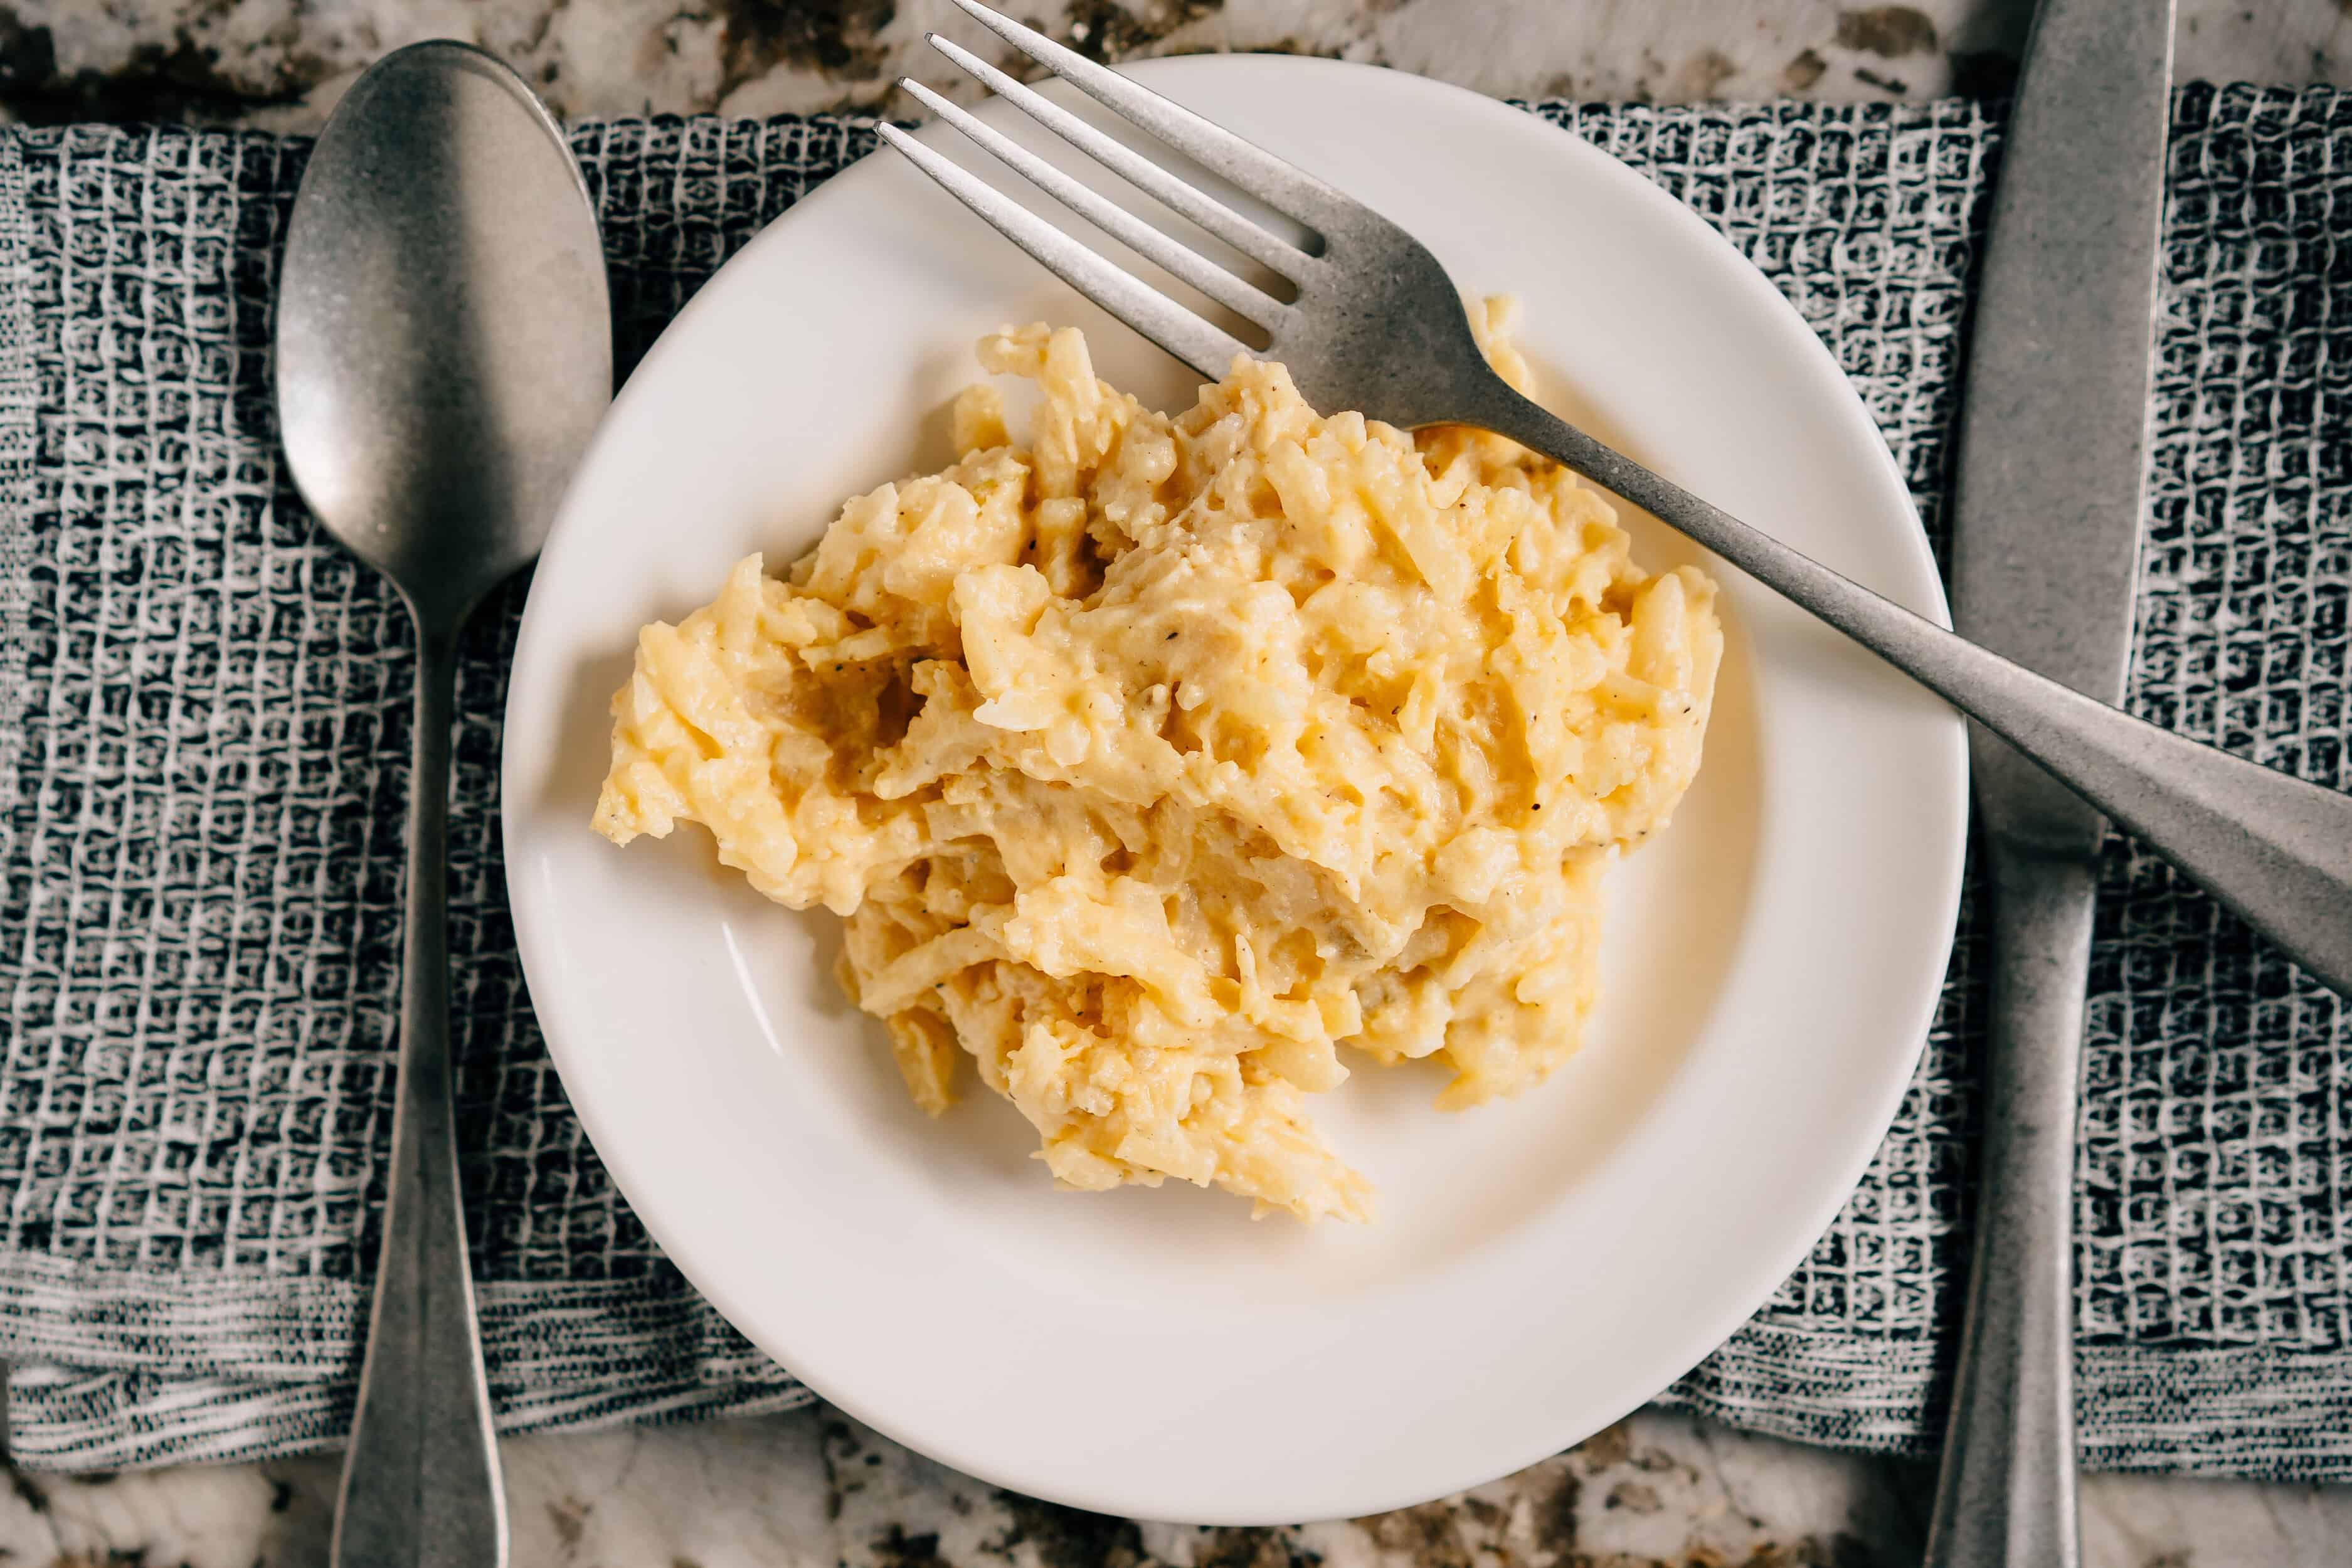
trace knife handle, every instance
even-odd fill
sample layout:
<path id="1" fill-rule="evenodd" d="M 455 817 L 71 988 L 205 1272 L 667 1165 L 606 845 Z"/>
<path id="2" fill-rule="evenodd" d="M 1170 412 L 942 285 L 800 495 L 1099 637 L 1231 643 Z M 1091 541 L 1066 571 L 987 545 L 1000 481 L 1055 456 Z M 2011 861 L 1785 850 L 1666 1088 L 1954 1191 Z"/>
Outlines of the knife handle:
<path id="1" fill-rule="evenodd" d="M 1655 517 L 1861 643 L 1979 721 L 2190 876 L 2330 987 L 2352 996 L 2352 797 L 2156 728 L 1978 646 L 1830 569 L 1632 460 L 1495 380 L 1462 418 L 1542 452 Z"/>
<path id="2" fill-rule="evenodd" d="M 2085 986 L 2095 889 L 2095 868 L 2085 861 L 2046 858 L 2014 841 L 1990 837 L 1993 987 L 1981 1083 L 1981 1169 L 1968 1304 L 1925 1568 L 2075 1568 L 2079 1557 L 2072 1366 L 2072 1207 Z"/>

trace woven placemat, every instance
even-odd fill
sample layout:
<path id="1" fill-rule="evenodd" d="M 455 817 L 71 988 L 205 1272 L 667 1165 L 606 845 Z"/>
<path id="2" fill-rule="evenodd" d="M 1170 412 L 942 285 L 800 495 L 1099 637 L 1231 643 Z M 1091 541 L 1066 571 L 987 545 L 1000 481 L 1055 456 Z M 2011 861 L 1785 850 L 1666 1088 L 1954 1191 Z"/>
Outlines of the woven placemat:
<path id="1" fill-rule="evenodd" d="M 267 353 L 275 259 L 307 143 L 263 134 L 86 127 L 0 132 L 0 1353 L 16 1363 L 11 1447 L 29 1466 L 94 1468 L 284 1453 L 333 1441 L 347 1419 L 389 1115 L 409 661 L 407 620 L 383 586 L 314 529 L 276 455 Z M 2352 1025 L 2346 1009 L 2157 863 L 2117 840 L 2105 857 L 2084 1117 L 2077 1299 L 2084 1456 L 2095 1467 L 2324 1478 L 2352 1476 Z M 2352 97 L 2189 87 L 2175 113 L 2147 573 L 2130 701 L 2152 720 L 2344 787 L 2352 512 Z M 450 879 L 462 1126 L 489 1368 L 504 1426 L 515 1430 L 780 1407 L 806 1394 L 718 1319 L 652 1246 L 585 1142 L 544 1055 L 512 952 L 497 837 L 495 751 L 520 585 L 480 619 L 463 668 Z M 1999 126 L 1977 105 L 1537 108 L 1656 179 L 1724 230 L 1783 290 L 1839 356 L 1937 528 L 1966 305 Z M 1861 1190 L 1766 1310 L 1668 1397 L 1748 1426 L 1875 1450 L 1932 1447 L 1964 1252 L 1972 1134 L 1968 1049 L 1982 1014 L 1978 930 L 1968 917 L 1922 1069 Z M 625 364 L 735 247 L 873 142 L 868 123 L 821 118 L 605 121 L 572 132 L 604 221 Z"/>

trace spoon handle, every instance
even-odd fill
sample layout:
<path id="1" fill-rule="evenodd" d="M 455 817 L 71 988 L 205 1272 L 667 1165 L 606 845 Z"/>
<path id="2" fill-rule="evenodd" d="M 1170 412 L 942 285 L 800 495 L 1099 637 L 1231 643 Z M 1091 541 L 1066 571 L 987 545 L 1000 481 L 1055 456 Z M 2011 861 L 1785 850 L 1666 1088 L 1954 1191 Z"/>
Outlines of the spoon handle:
<path id="1" fill-rule="evenodd" d="M 475 1312 L 454 1127 L 446 918 L 446 845 L 455 669 L 455 629 L 425 626 L 420 618 L 410 801 L 402 1025 L 389 1180 L 369 1338 L 343 1476 L 331 1553 L 333 1568 L 502 1568 L 508 1557 L 505 1507 Z"/>

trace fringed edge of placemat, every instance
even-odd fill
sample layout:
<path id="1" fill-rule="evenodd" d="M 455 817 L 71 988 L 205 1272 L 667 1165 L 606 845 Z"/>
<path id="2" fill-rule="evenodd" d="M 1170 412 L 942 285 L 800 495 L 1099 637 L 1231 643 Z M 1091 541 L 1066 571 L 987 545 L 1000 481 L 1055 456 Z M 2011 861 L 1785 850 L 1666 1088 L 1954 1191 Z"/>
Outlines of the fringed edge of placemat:
<path id="1" fill-rule="evenodd" d="M 233 1275 L 194 1280 L 170 1273 L 87 1269 L 42 1254 L 0 1257 L 0 1354 L 10 1365 L 10 1458 L 27 1468 L 78 1470 L 279 1457 L 330 1447 L 346 1431 L 359 1369 L 365 1293 L 347 1282 Z M 796 1407 L 813 1396 L 787 1373 L 722 1321 L 682 1279 L 670 1275 L 607 1282 L 489 1281 L 478 1289 L 485 1359 L 502 1432 L 516 1433 L 754 1413 Z"/>
<path id="2" fill-rule="evenodd" d="M 8 1392 L 12 1426 L 10 1462 L 21 1470 L 52 1473 L 109 1472 L 169 1466 L 248 1462 L 293 1457 L 338 1447 L 349 1424 L 355 1386 L 345 1382 L 277 1386 L 210 1379 L 160 1381 L 121 1373 L 33 1364 L 16 1369 Z M 554 1430 L 569 1435 L 624 1426 L 658 1426 L 771 1414 L 806 1406 L 814 1395 L 781 1373 L 775 1381 L 714 1384 L 694 1381 L 600 1394 L 501 1404 L 496 1424 L 509 1437 Z"/>
<path id="3" fill-rule="evenodd" d="M 16 850 L 12 814 L 16 805 L 29 693 L 29 653 L 32 548 L 28 531 L 19 524 L 29 513 L 29 486 L 33 469 L 37 388 L 31 360 L 30 225 L 26 196 L 26 173 L 20 142 L 0 137 L 0 859 Z"/>
<path id="4" fill-rule="evenodd" d="M 71 1471 L 280 1458 L 334 1447 L 347 1426 L 359 1362 L 364 1293 L 346 1283 L 229 1277 L 194 1282 L 177 1274 L 83 1270 L 43 1255 L 0 1258 L 0 1354 L 16 1367 L 9 1391 L 12 1459 L 27 1469 Z M 812 1403 L 811 1392 L 731 1329 L 681 1279 L 652 1279 L 588 1283 L 494 1281 L 479 1288 L 484 1351 L 503 1432 L 510 1435 L 774 1413 Z M 2091 1343 L 2076 1349 L 2077 1408 L 2100 1413 L 2100 1430 L 2084 1436 L 2081 1462 L 2091 1470 L 2322 1482 L 2352 1482 L 2352 1368 L 2332 1354 L 2263 1346 L 2175 1350 L 2158 1362 L 2143 1347 Z M 1656 1403 L 1777 1437 L 1857 1451 L 1927 1458 L 1939 1448 L 1944 1364 L 1931 1342 L 1871 1342 L 1752 1322 Z"/>
<path id="5" fill-rule="evenodd" d="M 2094 1471 L 2325 1483 L 2352 1482 L 2352 1372 L 2340 1354 L 2260 1345 L 2204 1349 L 2174 1347 L 2157 1358 L 2147 1345 L 2078 1344 L 2074 1359 L 2077 1413 L 2098 1412 L 2098 1430 L 2082 1422 L 2081 1464 Z M 1656 1403 L 1761 1434 L 1853 1451 L 1929 1458 L 1939 1453 L 1948 1367 L 1933 1342 L 1869 1342 L 1753 1322 L 1659 1398 Z M 1925 1408 L 1924 1426 L 1906 1417 Z"/>

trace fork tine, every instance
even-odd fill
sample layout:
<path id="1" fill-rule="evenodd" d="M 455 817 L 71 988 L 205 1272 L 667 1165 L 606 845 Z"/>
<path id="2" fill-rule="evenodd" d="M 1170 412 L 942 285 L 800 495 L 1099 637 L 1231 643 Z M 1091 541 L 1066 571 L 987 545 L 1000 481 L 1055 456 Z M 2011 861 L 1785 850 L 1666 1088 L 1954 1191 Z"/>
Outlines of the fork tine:
<path id="1" fill-rule="evenodd" d="M 933 48 L 1041 125 L 1192 222 L 1271 269 L 1296 279 L 1302 269 L 1315 265 L 1304 253 L 1156 163 L 1117 141 L 951 41 L 933 33 L 926 37 Z"/>
<path id="2" fill-rule="evenodd" d="M 1219 379 L 1230 369 L 1234 357 L 1251 352 L 1238 340 L 1140 281 L 897 127 L 887 122 L 877 126 L 878 134 L 961 203 L 1081 293 L 1210 380 Z"/>
<path id="3" fill-rule="evenodd" d="M 983 123 L 935 91 L 909 79 L 900 79 L 900 86 L 976 143 L 1098 227 L 1229 309 L 1272 330 L 1286 312 L 1286 308 L 1175 238 L 1162 233 Z"/>
<path id="4" fill-rule="evenodd" d="M 1277 209 L 1310 225 L 1353 211 L 1353 204 L 1313 176 L 1201 116 L 973 0 L 953 0 L 959 7 L 1011 45 L 1133 123 Z"/>

